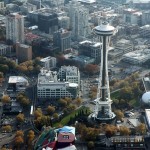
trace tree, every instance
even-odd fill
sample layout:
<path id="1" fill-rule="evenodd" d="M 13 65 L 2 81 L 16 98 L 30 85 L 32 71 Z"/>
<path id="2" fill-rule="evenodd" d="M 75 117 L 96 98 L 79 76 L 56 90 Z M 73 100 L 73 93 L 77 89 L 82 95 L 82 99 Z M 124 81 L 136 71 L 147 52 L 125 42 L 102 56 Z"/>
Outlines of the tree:
<path id="1" fill-rule="evenodd" d="M 133 95 L 131 87 L 126 87 L 122 89 L 120 93 L 121 93 L 120 96 L 121 98 L 127 100 L 131 100 L 133 97 Z"/>
<path id="2" fill-rule="evenodd" d="M 80 106 L 81 102 L 82 104 L 82 99 L 81 98 L 77 98 L 75 102 L 77 105 L 78 106 Z"/>
<path id="3" fill-rule="evenodd" d="M 2 98 L 2 102 L 6 104 L 6 103 L 10 103 L 10 97 L 8 95 L 4 95 Z"/>
<path id="4" fill-rule="evenodd" d="M 24 114 L 20 113 L 16 116 L 17 121 L 21 123 L 24 122 Z"/>
<path id="5" fill-rule="evenodd" d="M 30 101 L 24 93 L 20 93 L 16 96 L 18 97 L 16 98 L 19 103 L 24 106 L 28 106 L 30 103 Z"/>
<path id="6" fill-rule="evenodd" d="M 4 77 L 3 72 L 0 72 L 0 83 L 2 83 L 4 79 Z"/>
<path id="7" fill-rule="evenodd" d="M 88 148 L 92 150 L 94 147 L 94 142 L 93 141 L 89 141 L 88 144 Z"/>
<path id="8" fill-rule="evenodd" d="M 131 131 L 130 129 L 124 126 L 121 126 L 120 129 L 120 134 L 123 135 L 130 135 Z"/>
<path id="9" fill-rule="evenodd" d="M 54 119 L 58 120 L 59 119 L 59 115 L 56 113 L 53 114 Z"/>
<path id="10" fill-rule="evenodd" d="M 22 130 L 18 130 L 16 133 L 16 136 L 20 136 L 23 137 L 24 135 L 24 134 Z"/>
<path id="11" fill-rule="evenodd" d="M 86 141 L 95 140 L 98 135 L 99 135 L 100 131 L 99 129 L 88 127 L 84 128 L 83 129 L 81 132 L 81 138 L 85 140 Z"/>
<path id="12" fill-rule="evenodd" d="M 116 126 L 112 125 L 106 125 L 105 128 L 106 136 L 110 137 L 114 135 L 116 135 L 114 134 L 118 131 L 117 130 Z"/>
<path id="13" fill-rule="evenodd" d="M 34 121 L 35 124 L 38 129 L 41 130 L 42 127 L 45 126 L 51 126 L 51 118 L 48 116 L 42 115 L 41 117 L 37 117 Z"/>
<path id="14" fill-rule="evenodd" d="M 30 104 L 30 100 L 29 99 L 24 97 L 21 101 L 20 103 L 22 104 L 20 105 L 27 106 Z"/>
<path id="15" fill-rule="evenodd" d="M 118 120 L 122 120 L 122 119 L 124 116 L 123 112 L 120 110 L 115 110 L 114 113 L 115 113 Z"/>
<path id="16" fill-rule="evenodd" d="M 24 140 L 22 136 L 16 136 L 15 139 L 15 145 L 18 146 L 18 150 L 20 146 L 20 145 L 24 143 Z"/>
<path id="17" fill-rule="evenodd" d="M 35 109 L 34 116 L 35 118 L 42 117 L 43 114 L 41 109 L 39 107 L 36 111 Z"/>
<path id="18" fill-rule="evenodd" d="M 67 104 L 68 106 L 71 102 L 71 98 L 67 97 L 66 96 L 64 100 L 68 103 Z"/>
<path id="19" fill-rule="evenodd" d="M 3 72 L 5 75 L 7 73 L 9 69 L 8 65 L 0 64 L 0 72 Z"/>
<path id="20" fill-rule="evenodd" d="M 55 107 L 51 106 L 48 106 L 47 111 L 48 114 L 51 114 L 55 112 Z"/>
<path id="21" fill-rule="evenodd" d="M 85 71 L 90 74 L 93 74 L 98 72 L 99 70 L 99 66 L 98 65 L 88 64 L 85 66 Z"/>
<path id="22" fill-rule="evenodd" d="M 7 126 L 2 126 L 2 130 L 7 132 L 11 132 L 12 131 L 12 127 L 9 125 L 5 125 Z"/>
<path id="23" fill-rule="evenodd" d="M 28 148 L 29 150 L 32 149 L 32 141 L 33 141 L 35 136 L 34 131 L 30 130 L 28 133 L 27 138 L 28 136 Z"/>
<path id="24" fill-rule="evenodd" d="M 144 123 L 140 123 L 136 128 L 136 132 L 137 132 L 143 135 L 146 133 L 146 127 Z"/>
<path id="25" fill-rule="evenodd" d="M 60 98 L 59 103 L 61 107 L 65 107 L 67 105 L 67 101 L 63 100 L 65 99 L 61 99 Z"/>

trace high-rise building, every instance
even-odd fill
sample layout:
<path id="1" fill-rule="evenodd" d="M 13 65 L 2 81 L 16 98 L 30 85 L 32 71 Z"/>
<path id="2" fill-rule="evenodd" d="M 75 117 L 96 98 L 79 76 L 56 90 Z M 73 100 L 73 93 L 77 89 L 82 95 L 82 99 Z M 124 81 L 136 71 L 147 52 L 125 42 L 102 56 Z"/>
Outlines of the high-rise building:
<path id="1" fill-rule="evenodd" d="M 17 43 L 16 46 L 16 55 L 18 59 L 19 62 L 24 62 L 25 61 L 32 60 L 32 47 L 24 44 L 21 44 Z"/>
<path id="2" fill-rule="evenodd" d="M 88 27 L 89 12 L 88 9 L 87 9 L 79 2 L 75 0 L 71 0 L 73 1 L 70 1 L 68 5 L 69 5 L 69 9 L 70 23 L 70 27 L 72 31 L 72 39 L 77 40 L 81 38 L 86 37 L 88 34 L 89 25 Z"/>
<path id="3" fill-rule="evenodd" d="M 61 16 L 59 17 L 58 18 L 58 22 L 59 28 L 68 29 L 69 29 L 70 22 L 70 18 L 66 16 Z"/>
<path id="4" fill-rule="evenodd" d="M 8 15 L 6 18 L 6 39 L 9 40 L 10 40 L 14 43 L 18 42 L 23 43 L 24 43 L 24 17 L 16 13 L 15 13 Z"/>
<path id="5" fill-rule="evenodd" d="M 62 52 L 66 50 L 66 49 L 70 49 L 71 47 L 71 32 L 64 29 L 60 29 L 60 30 L 54 33 L 53 36 L 54 46 L 60 47 L 59 48 L 59 50 Z"/>
<path id="6" fill-rule="evenodd" d="M 39 30 L 40 30 L 48 34 L 52 34 L 58 30 L 58 18 L 57 14 L 52 11 L 50 12 L 42 12 L 38 14 L 38 24 Z"/>

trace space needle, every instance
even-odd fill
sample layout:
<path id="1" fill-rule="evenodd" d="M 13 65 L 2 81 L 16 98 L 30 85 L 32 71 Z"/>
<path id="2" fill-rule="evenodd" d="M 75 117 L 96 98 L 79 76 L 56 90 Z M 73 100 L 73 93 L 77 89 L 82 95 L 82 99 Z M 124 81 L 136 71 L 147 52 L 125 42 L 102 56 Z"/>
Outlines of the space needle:
<path id="1" fill-rule="evenodd" d="M 102 43 L 103 47 L 101 51 L 101 59 L 100 72 L 98 88 L 97 93 L 97 97 L 95 100 L 96 105 L 95 106 L 93 113 L 90 115 L 93 119 L 98 121 L 101 122 L 109 122 L 113 120 L 116 116 L 112 111 L 111 107 L 112 101 L 110 97 L 109 81 L 108 74 L 108 48 L 110 41 L 110 37 L 115 34 L 116 30 L 113 26 L 111 26 L 106 22 L 104 22 L 100 25 L 95 27 L 93 30 L 94 33 Z"/>

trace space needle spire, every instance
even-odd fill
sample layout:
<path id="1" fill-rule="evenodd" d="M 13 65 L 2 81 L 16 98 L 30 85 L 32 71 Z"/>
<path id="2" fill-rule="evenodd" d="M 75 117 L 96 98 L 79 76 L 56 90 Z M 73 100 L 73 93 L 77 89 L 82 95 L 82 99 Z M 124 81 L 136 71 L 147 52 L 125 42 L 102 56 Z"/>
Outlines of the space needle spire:
<path id="1" fill-rule="evenodd" d="M 110 42 L 110 38 L 115 32 L 116 31 L 114 27 L 109 25 L 107 22 L 103 22 L 101 25 L 97 26 L 93 29 L 94 35 L 95 33 L 98 37 L 98 38 L 102 43 L 103 47 L 101 51 L 101 58 L 100 73 L 99 80 L 98 91 L 96 101 L 95 99 L 96 104 L 92 117 L 96 120 L 103 122 L 106 122 L 114 119 L 115 118 L 115 114 L 112 112 L 111 107 L 112 101 L 110 98 L 109 80 L 108 75 L 108 47 Z"/>

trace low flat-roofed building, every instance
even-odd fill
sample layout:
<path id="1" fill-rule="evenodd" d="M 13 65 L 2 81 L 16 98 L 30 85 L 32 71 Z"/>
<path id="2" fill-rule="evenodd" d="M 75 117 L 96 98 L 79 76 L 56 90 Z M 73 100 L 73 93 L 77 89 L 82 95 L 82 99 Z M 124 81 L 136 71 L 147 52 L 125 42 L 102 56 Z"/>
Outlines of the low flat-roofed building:
<path id="1" fill-rule="evenodd" d="M 145 49 L 143 50 L 139 50 L 128 53 L 123 55 L 123 56 L 122 60 L 129 63 L 133 64 L 140 65 L 144 63 L 148 60 L 150 59 L 150 49 Z"/>
<path id="2" fill-rule="evenodd" d="M 21 76 L 10 76 L 8 81 L 8 85 L 7 92 L 14 92 L 25 91 L 26 88 L 29 84 L 27 79 Z"/>

